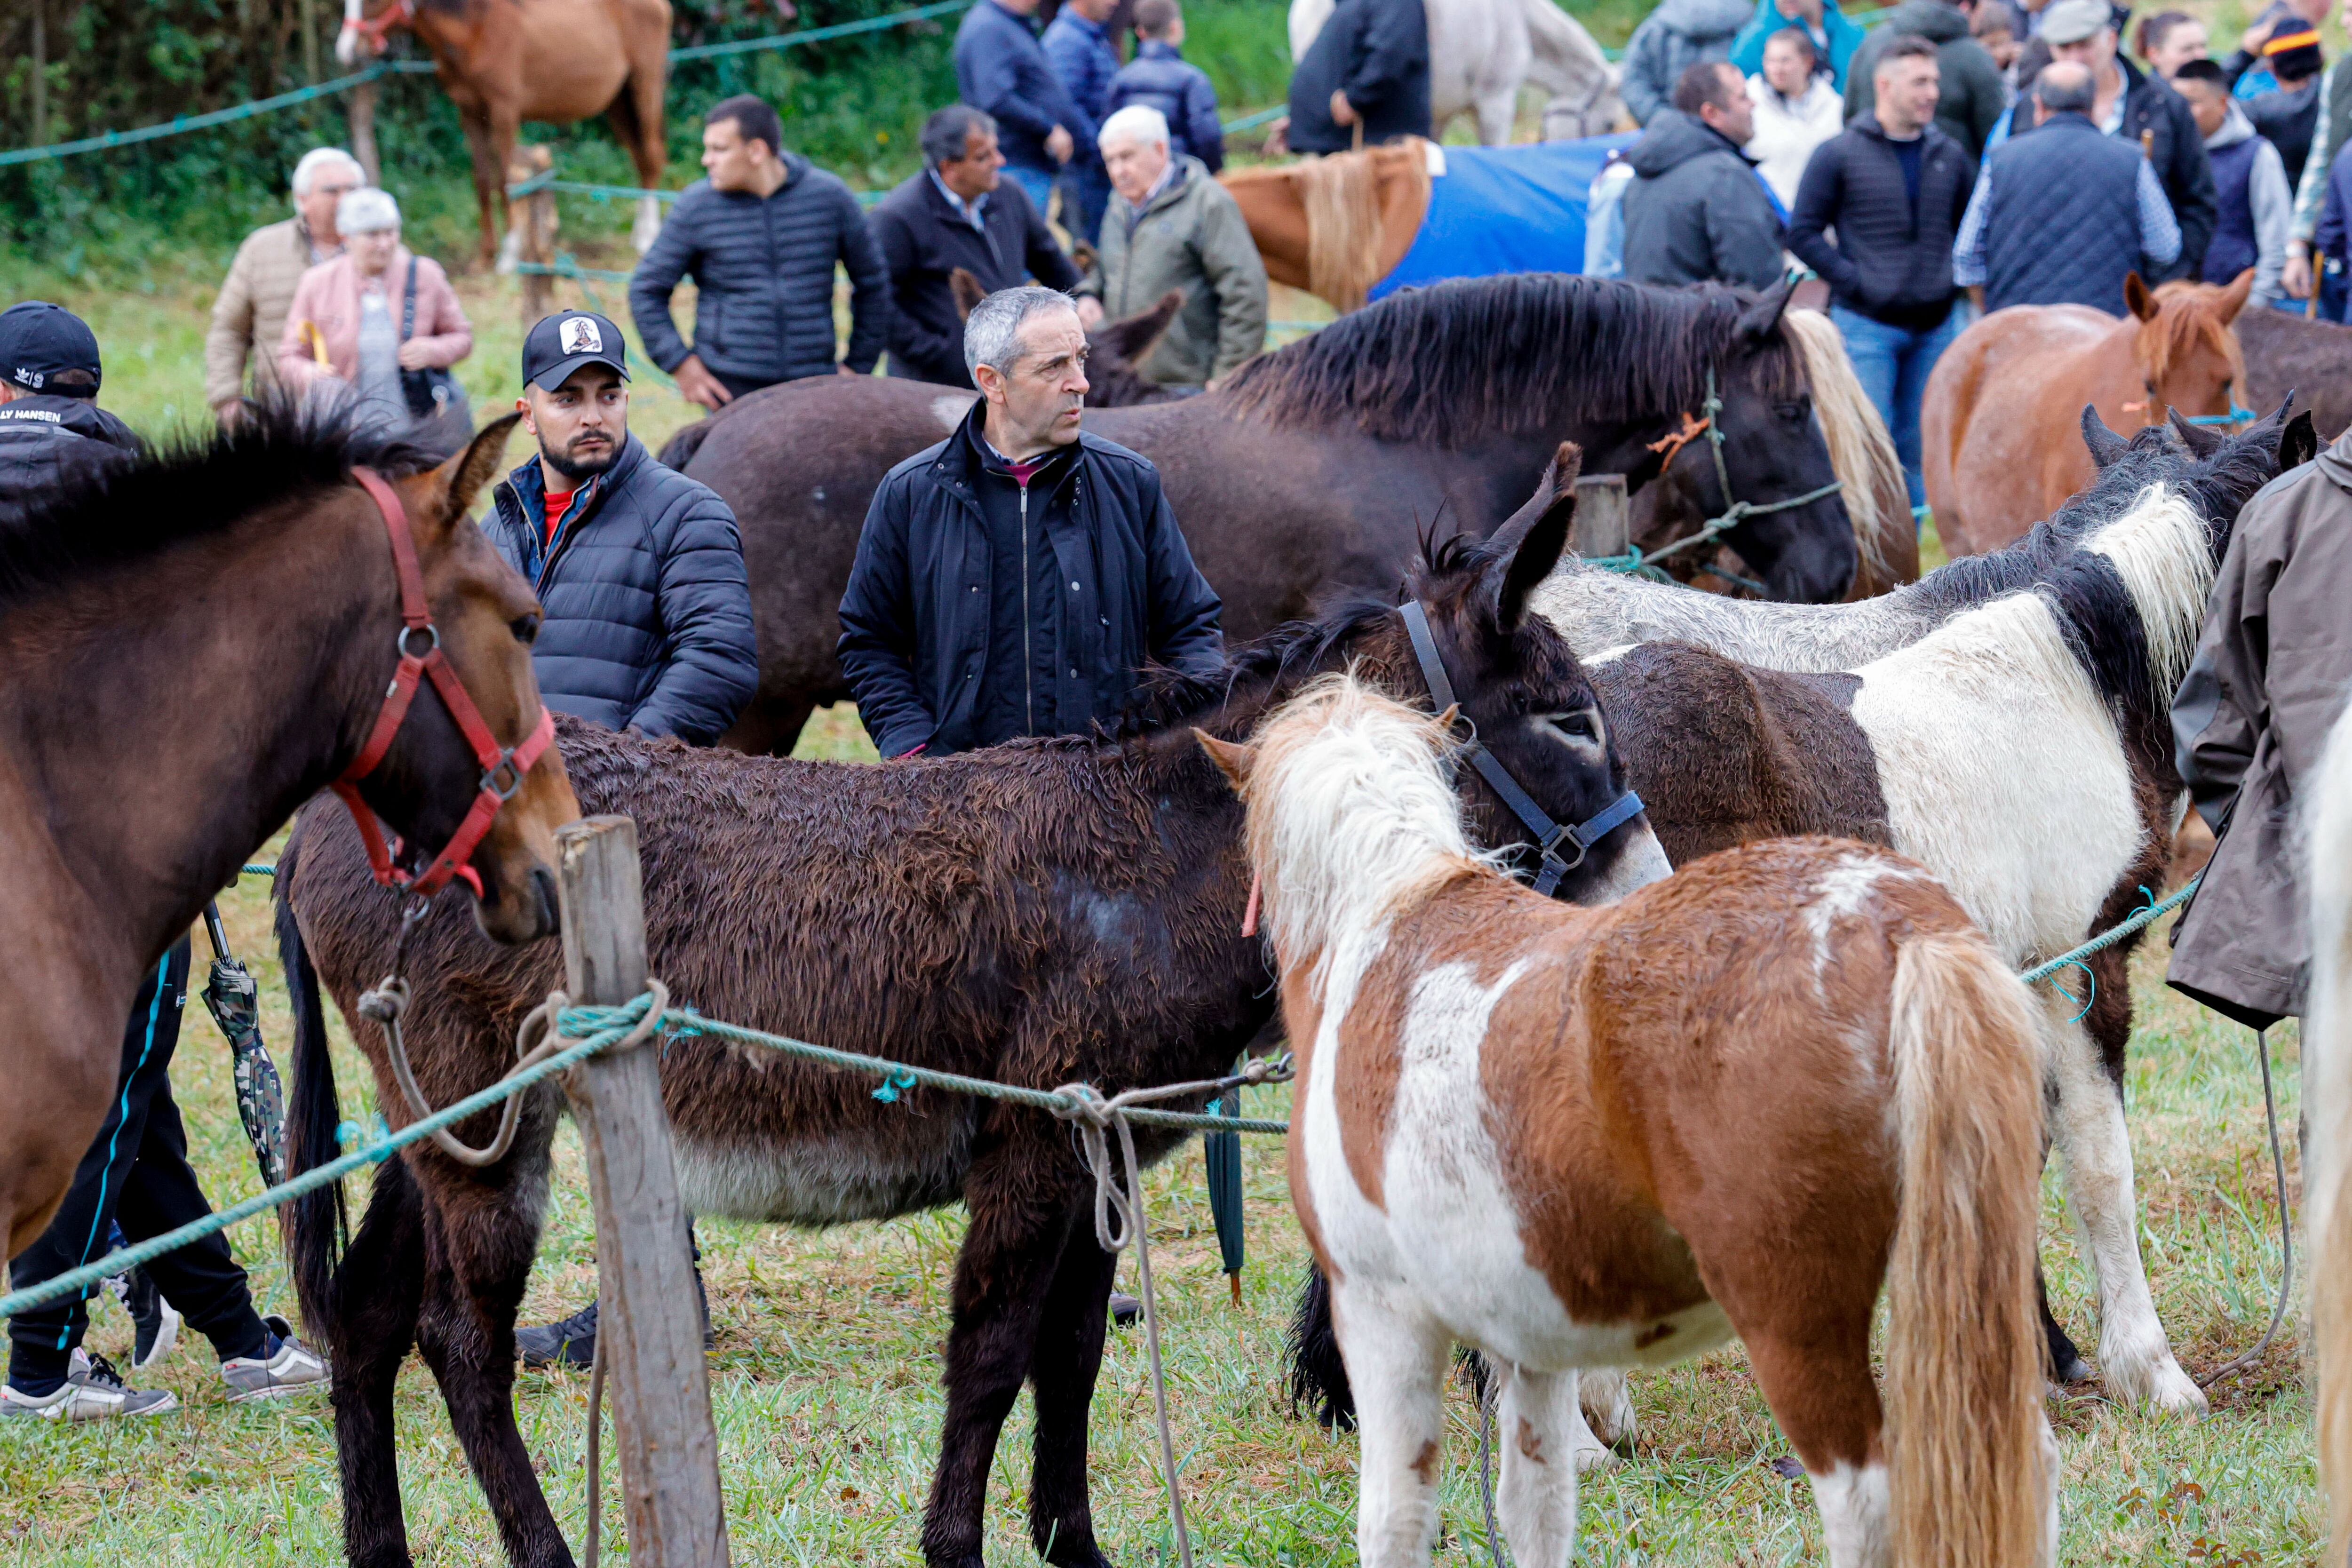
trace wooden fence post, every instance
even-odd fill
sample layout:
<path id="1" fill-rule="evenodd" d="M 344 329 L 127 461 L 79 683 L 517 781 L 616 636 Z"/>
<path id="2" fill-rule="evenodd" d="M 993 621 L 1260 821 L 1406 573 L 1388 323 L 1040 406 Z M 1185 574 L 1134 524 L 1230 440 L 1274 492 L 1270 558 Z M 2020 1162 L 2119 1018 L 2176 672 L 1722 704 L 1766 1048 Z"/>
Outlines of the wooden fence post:
<path id="1" fill-rule="evenodd" d="M 723 1568 L 730 1559 L 687 1214 L 680 1201 L 658 1080 L 657 1044 L 593 1058 L 573 1070 L 566 1086 L 583 1135 L 596 1219 L 600 1285 L 599 1352 L 611 1390 L 630 1560 L 640 1568 Z M 564 826 L 556 833 L 566 988 L 579 1004 L 624 1005 L 643 991 L 647 967 L 635 827 L 627 816 L 600 816 Z"/>
<path id="2" fill-rule="evenodd" d="M 520 198 L 508 198 L 507 225 L 515 260 L 543 268 L 554 261 L 557 219 L 554 191 L 542 189 Z M 552 309 L 552 277 L 545 271 L 523 271 L 521 275 L 522 324 L 526 331 Z M 552 171 L 552 153 L 547 146 L 518 144 L 504 172 L 509 186 Z"/>
<path id="3" fill-rule="evenodd" d="M 1625 477 L 1621 474 L 1581 475 L 1575 480 L 1576 510 L 1569 548 L 1586 559 L 1624 555 L 1630 547 L 1629 505 Z"/>

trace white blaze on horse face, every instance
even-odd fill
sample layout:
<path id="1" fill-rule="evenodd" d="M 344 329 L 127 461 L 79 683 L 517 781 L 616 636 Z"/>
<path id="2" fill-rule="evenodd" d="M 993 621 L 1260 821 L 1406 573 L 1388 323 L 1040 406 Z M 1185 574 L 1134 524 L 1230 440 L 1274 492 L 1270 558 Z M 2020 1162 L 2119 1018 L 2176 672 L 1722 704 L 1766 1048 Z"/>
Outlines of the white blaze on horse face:
<path id="1" fill-rule="evenodd" d="M 1892 1560 L 1889 1533 L 1889 1475 L 1884 1463 L 1857 1468 L 1840 1463 L 1824 1474 L 1809 1478 L 1822 1521 L 1824 1547 L 1832 1568 L 1886 1568 Z"/>

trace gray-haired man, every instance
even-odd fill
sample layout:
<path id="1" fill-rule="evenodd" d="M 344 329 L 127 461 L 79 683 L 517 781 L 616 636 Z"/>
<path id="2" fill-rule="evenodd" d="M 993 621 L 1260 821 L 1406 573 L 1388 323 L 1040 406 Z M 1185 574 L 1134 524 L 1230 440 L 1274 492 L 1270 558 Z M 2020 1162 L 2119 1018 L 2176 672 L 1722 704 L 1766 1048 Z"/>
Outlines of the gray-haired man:
<path id="1" fill-rule="evenodd" d="M 965 325 L 965 361 L 982 395 L 954 435 L 892 468 L 872 500 L 841 609 L 840 657 L 865 724 L 883 756 L 936 755 L 992 745 L 1018 736 L 1075 733 L 1118 714 L 1135 694 L 1147 662 L 1202 674 L 1222 667 L 1221 603 L 1194 564 L 1152 464 L 1134 451 L 1081 432 L 1087 342 L 1069 298 L 1034 286 L 1001 290 L 981 302 Z"/>
<path id="2" fill-rule="evenodd" d="M 206 403 L 224 424 L 234 418 L 244 394 L 247 360 L 254 362 L 257 391 L 271 378 L 285 322 L 299 280 L 309 268 L 343 254 L 334 216 L 342 195 L 369 183 L 353 155 L 340 148 L 320 146 L 306 153 L 297 164 L 290 183 L 296 216 L 254 231 L 241 244 L 215 304 L 205 342 Z"/>

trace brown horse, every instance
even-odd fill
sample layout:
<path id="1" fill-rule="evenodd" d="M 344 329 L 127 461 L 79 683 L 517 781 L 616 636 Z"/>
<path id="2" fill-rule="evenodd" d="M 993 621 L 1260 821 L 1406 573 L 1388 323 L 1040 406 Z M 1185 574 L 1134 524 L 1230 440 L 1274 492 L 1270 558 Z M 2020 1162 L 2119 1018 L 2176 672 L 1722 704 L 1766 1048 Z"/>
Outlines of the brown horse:
<path id="1" fill-rule="evenodd" d="M 2042 1121 L 2035 1002 L 1951 896 L 1915 862 L 1853 841 L 1800 837 L 1714 855 L 1603 910 L 1564 908 L 1513 884 L 1465 837 L 1451 783 L 1453 727 L 1333 676 L 1274 713 L 1251 746 L 1201 738 L 1242 794 L 1298 1075 L 1287 1146 L 1293 1205 L 1330 1287 L 1338 1340 L 1362 1412 L 1358 1557 L 1366 1568 L 1424 1568 L 1435 1536 L 1447 1350 L 1465 1341 L 1502 1371 L 1500 1521 L 1517 1563 L 1565 1568 L 1575 1552 L 1577 1470 L 1601 1457 L 1578 1413 L 1579 1370 L 1679 1363 L 1738 1335 L 1773 1414 L 1810 1474 L 1832 1568 L 2024 1568 L 2054 1561 L 2058 1453 L 2044 1417 L 2032 1281 Z M 1872 1318 L 1883 1285 L 1891 1296 L 1885 1413 L 1872 1378 Z"/>
<path id="2" fill-rule="evenodd" d="M 1426 700 L 1408 630 L 1392 595 L 1281 630 L 1210 679 L 1169 681 L 1137 734 L 1038 740 L 936 761 L 856 765 L 746 757 L 564 723 L 560 740 L 584 805 L 637 820 L 652 971 L 712 1015 L 771 1031 L 985 1079 L 1049 1088 L 1083 1078 L 1105 1092 L 1221 1075 L 1273 1015 L 1272 978 L 1262 945 L 1238 934 L 1249 884 L 1237 802 L 1192 739 L 1193 724 L 1235 737 L 1313 674 L 1350 663 L 1393 692 Z M 978 1564 L 982 1500 L 1000 1430 L 1024 1380 L 1037 1401 L 1030 1522 L 1039 1549 L 1062 1568 L 1099 1566 L 1087 1499 L 1086 1435 L 1115 1258 L 1096 1246 L 1088 1183 L 1061 1123 L 1034 1110 L 926 1091 L 884 1105 L 867 1081 L 813 1064 L 683 1035 L 666 1041 L 659 1064 L 683 1195 L 692 1212 L 814 1226 L 890 1216 L 962 1201 L 971 1216 L 955 1276 L 945 1370 L 949 1405 L 922 1541 L 932 1563 Z M 355 1564 L 408 1562 L 394 1455 L 394 1384 L 413 1339 L 434 1372 L 517 1568 L 571 1563 L 513 1418 L 513 1325 L 541 1223 L 558 1102 L 551 1084 L 526 1101 L 510 1158 L 492 1169 L 465 1168 L 422 1143 L 380 1167 L 365 1221 L 337 1268 L 333 1199 L 303 1200 L 289 1245 L 307 1320 L 332 1352 L 347 1551 Z M 1463 710 L 1496 756 L 1559 822 L 1587 822 L 1622 795 L 1613 752 L 1573 740 L 1600 733 L 1585 678 L 1556 633 L 1523 611 L 1526 591 L 1557 562 L 1568 528 L 1564 511 L 1485 545 L 1445 545 L 1412 580 Z M 315 980 L 323 977 L 375 1072 L 379 1102 L 401 1115 L 379 1028 L 352 1013 L 357 994 L 385 970 L 397 933 L 343 821 L 308 812 L 281 861 L 279 931 L 298 1008 L 290 1163 L 304 1170 L 334 1157 L 335 1096 Z M 506 1071 L 517 1021 L 562 975 L 555 952 L 497 951 L 445 912 L 415 933 L 406 1046 L 427 1099 L 445 1104 Z M 1600 837 L 1560 890 L 1596 900 L 1664 872 L 1654 839 L 1638 816 Z M 1521 833 L 1467 769 L 1464 779 L 1486 843 L 1509 846 Z M 1145 1157 L 1163 1158 L 1181 1139 L 1155 1131 Z"/>
<path id="3" fill-rule="evenodd" d="M 338 422 L 258 405 L 226 434 L 159 453 L 60 492 L 0 542 L 0 641 L 10 674 L 0 727 L 0 938 L 9 945 L 6 1042 L 10 1092 L 0 1100 L 0 1222 L 12 1254 L 32 1241 L 55 1210 L 101 1118 L 121 1064 L 115 1044 L 142 976 L 293 809 L 352 767 L 383 708 L 404 620 L 385 511 L 352 476 L 358 459 L 392 479 L 445 655 L 502 747 L 521 743 L 543 712 L 527 651 L 539 606 L 465 514 L 493 473 L 513 419 L 491 426 L 459 458 L 429 468 L 412 449 L 361 447 Z M 552 931 L 552 828 L 579 815 L 557 758 L 532 767 L 470 860 L 481 891 L 471 922 L 501 942 L 524 942 Z M 483 789 L 483 773 L 436 695 L 419 695 L 383 761 L 359 787 L 368 805 L 414 844 L 446 844 Z"/>
<path id="4" fill-rule="evenodd" d="M 345 0 L 344 22 L 336 45 L 338 59 L 352 66 L 380 51 L 394 26 L 410 27 L 434 58 L 438 79 L 459 113 L 468 143 L 479 214 L 481 262 L 490 264 L 498 248 L 498 213 L 504 208 L 504 174 L 524 120 L 566 124 L 604 114 L 633 162 L 641 188 L 658 187 L 667 164 L 664 104 L 672 11 L 667 0 Z M 633 236 L 640 252 L 649 247 L 661 224 L 657 202 L 649 195 L 640 200 Z"/>
<path id="5" fill-rule="evenodd" d="M 2126 317 L 2120 320 L 2082 306 L 2019 306 L 1993 312 L 1973 324 L 1946 350 L 1930 376 L 1922 410 L 1923 471 L 1928 499 L 1945 550 L 1951 555 L 1979 553 L 2015 541 L 2094 477 L 2089 457 L 2076 435 L 2081 409 L 2090 403 L 2111 427 L 2126 432 L 2164 423 L 2168 412 L 2206 418 L 2231 415 L 2246 373 L 2231 326 L 2252 288 L 2251 268 L 2226 287 L 2180 280 L 2149 290 L 2135 272 L 2126 281 Z"/>
<path id="6" fill-rule="evenodd" d="M 1362 307 L 1368 289 L 1394 269 L 1411 247 L 1426 214 L 1431 190 L 1430 143 L 1408 136 L 1395 142 L 1357 152 L 1306 159 L 1285 166 L 1232 170 L 1218 177 L 1240 208 L 1272 281 L 1316 294 L 1344 312 Z"/>

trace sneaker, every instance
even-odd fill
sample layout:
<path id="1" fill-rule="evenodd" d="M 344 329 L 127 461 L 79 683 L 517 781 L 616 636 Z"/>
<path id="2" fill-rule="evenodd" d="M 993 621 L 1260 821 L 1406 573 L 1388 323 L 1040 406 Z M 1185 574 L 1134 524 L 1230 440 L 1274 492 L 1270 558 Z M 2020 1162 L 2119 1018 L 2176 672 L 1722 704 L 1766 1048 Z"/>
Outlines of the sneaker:
<path id="1" fill-rule="evenodd" d="M 597 1334 L 598 1303 L 593 1300 L 587 1306 L 569 1317 L 551 1324 L 524 1327 L 516 1331 L 515 1339 L 523 1366 L 534 1368 L 561 1366 L 587 1369 L 593 1361 Z"/>
<path id="2" fill-rule="evenodd" d="M 175 1347 L 182 1319 L 142 1269 L 134 1269 L 125 1279 L 121 1299 L 134 1325 L 133 1370 L 142 1371 L 161 1362 Z"/>
<path id="3" fill-rule="evenodd" d="M 105 1358 L 76 1349 L 66 1383 L 47 1396 L 26 1395 L 12 1385 L 0 1387 L 0 1416 L 31 1416 L 77 1422 L 122 1415 L 153 1415 L 177 1407 L 176 1397 L 167 1390 L 135 1390 L 129 1388 Z"/>
<path id="4" fill-rule="evenodd" d="M 285 1318 L 272 1314 L 262 1319 L 268 1334 L 260 1356 L 227 1358 L 221 1363 L 221 1374 L 231 1388 L 231 1403 L 278 1396 L 327 1382 L 331 1374 L 327 1360 L 303 1344 Z"/>

